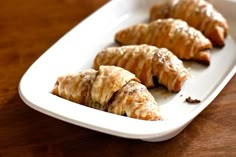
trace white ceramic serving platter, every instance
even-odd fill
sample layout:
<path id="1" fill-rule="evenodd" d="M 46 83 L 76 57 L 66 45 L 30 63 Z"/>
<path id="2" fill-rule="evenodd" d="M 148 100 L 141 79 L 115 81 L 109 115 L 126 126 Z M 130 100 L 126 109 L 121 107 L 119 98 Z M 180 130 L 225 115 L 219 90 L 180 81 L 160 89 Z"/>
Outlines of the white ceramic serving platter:
<path id="1" fill-rule="evenodd" d="M 192 62 L 186 62 L 185 66 L 190 70 L 191 76 L 185 83 L 181 91 L 175 94 L 167 92 L 166 89 L 160 87 L 150 90 L 160 107 L 164 121 L 146 121 L 129 118 L 101 111 L 68 101 L 53 95 L 50 93 L 58 76 L 76 72 L 82 70 L 91 68 L 94 57 L 103 48 L 114 45 L 114 33 L 120 29 L 136 23 L 147 22 L 150 8 L 154 3 L 159 2 L 158 0 L 115 0 L 110 2 L 83 21 L 70 31 L 42 55 L 27 71 L 22 78 L 19 85 L 19 92 L 22 99 L 25 103 L 36 110 L 51 116 L 70 123 L 94 130 L 121 137 L 133 139 L 140 139 L 148 141 L 160 141 L 169 139 L 175 136 L 182 130 L 204 109 L 208 106 L 211 102 L 220 92 L 235 73 L 236 69 L 236 47 L 233 38 L 236 38 L 236 5 L 235 1 L 229 0 L 213 0 L 211 1 L 227 19 L 230 25 L 230 36 L 227 37 L 225 46 L 221 49 L 212 49 L 211 66 L 205 66 Z M 195 105 L 186 103 L 185 100 L 188 96 L 201 100 L 201 103 Z"/>

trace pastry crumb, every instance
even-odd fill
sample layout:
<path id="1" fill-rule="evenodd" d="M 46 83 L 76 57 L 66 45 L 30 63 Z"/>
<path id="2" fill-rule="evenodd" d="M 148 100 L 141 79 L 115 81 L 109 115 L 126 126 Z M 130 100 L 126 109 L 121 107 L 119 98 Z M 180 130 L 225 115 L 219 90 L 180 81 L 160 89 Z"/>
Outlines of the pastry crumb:
<path id="1" fill-rule="evenodd" d="M 194 99 L 189 96 L 189 97 L 184 100 L 187 102 L 193 104 L 197 104 L 201 102 L 202 101 L 198 99 Z"/>

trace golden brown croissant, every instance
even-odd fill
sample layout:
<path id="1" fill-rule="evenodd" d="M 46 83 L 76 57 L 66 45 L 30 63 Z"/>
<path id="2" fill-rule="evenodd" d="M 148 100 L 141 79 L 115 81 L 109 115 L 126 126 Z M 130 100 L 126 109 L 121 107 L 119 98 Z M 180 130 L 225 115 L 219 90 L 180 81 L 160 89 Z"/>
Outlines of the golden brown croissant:
<path id="1" fill-rule="evenodd" d="M 213 5 L 208 2 L 204 0 L 169 0 L 169 1 L 155 5 L 151 8 L 150 12 L 150 16 L 151 20 L 153 20 L 165 18 L 172 18 L 181 19 L 185 21 L 191 26 L 199 30 L 207 37 L 208 37 L 215 46 L 224 46 L 224 40 L 227 35 L 228 31 L 228 25 L 226 20 L 213 6 Z"/>
<path id="2" fill-rule="evenodd" d="M 119 43 L 126 45 L 142 44 L 146 44 L 155 46 L 160 47 L 164 47 L 172 51 L 175 55 L 181 59 L 198 61 L 206 64 L 210 64 L 210 54 L 207 50 L 213 47 L 211 43 L 200 31 L 188 26 L 186 22 L 179 20 L 168 18 L 170 19 L 161 19 L 154 21 L 149 24 L 140 24 L 134 25 L 119 31 L 115 35 L 115 40 Z"/>
<path id="3" fill-rule="evenodd" d="M 144 45 L 128 45 L 130 46 L 115 47 L 111 47 L 104 49 L 98 54 L 94 60 L 94 68 L 98 70 L 101 65 L 115 65 L 123 68 L 131 72 L 136 75 L 136 77 L 140 79 L 143 84 L 149 88 L 155 86 L 153 79 L 155 77 L 158 79 L 159 83 L 165 85 L 169 91 L 177 92 L 181 89 L 182 85 L 187 78 L 188 77 L 188 73 L 187 69 L 183 66 L 183 62 L 180 60 L 171 52 L 165 48 L 158 48 L 154 46 Z"/>
<path id="4" fill-rule="evenodd" d="M 56 82 L 52 93 L 56 95 L 71 101 L 85 105 L 90 107 L 117 114 L 122 115 L 126 115 L 129 117 L 145 120 L 160 120 L 159 108 L 153 96 L 149 92 L 146 87 L 139 82 L 135 75 L 124 69 L 119 67 L 113 66 L 100 66 L 98 71 L 91 69 L 80 72 L 76 74 L 64 76 L 59 77 Z"/>

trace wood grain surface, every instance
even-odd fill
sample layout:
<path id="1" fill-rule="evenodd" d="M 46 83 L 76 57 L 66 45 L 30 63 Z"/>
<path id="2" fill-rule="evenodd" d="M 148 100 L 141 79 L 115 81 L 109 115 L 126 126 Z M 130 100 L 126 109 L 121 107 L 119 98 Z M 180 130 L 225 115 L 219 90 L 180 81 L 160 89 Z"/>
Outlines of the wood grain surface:
<path id="1" fill-rule="evenodd" d="M 151 143 L 139 140 L 133 140 L 121 138 L 86 129 L 78 126 L 72 125 L 45 115 L 34 110 L 23 103 L 18 94 L 18 85 L 21 78 L 30 65 L 62 36 L 81 21 L 107 2 L 109 0 L 35 0 L 2 0 L 0 3 L 0 103 L 0 157 L 50 157 L 55 156 L 59 157 L 68 156 L 96 156 L 123 157 L 127 156 L 136 157 L 155 157 L 159 156 L 170 157 L 186 157 L 190 156 L 203 157 L 216 156 L 223 157 L 236 156 L 236 76 L 234 76 L 224 89 L 210 105 L 188 126 L 179 135 L 167 141 Z"/>

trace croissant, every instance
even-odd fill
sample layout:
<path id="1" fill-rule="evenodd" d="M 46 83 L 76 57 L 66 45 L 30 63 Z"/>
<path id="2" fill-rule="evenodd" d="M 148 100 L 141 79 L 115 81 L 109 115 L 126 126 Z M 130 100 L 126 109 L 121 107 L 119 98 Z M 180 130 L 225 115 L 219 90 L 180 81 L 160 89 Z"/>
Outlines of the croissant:
<path id="1" fill-rule="evenodd" d="M 118 31 L 115 35 L 115 39 L 118 43 L 126 45 L 142 44 L 146 44 L 155 46 L 160 47 L 164 47 L 172 51 L 175 55 L 181 59 L 189 60 L 193 60 L 201 62 L 201 63 L 210 64 L 210 54 L 207 50 L 212 48 L 211 42 L 199 31 L 193 28 L 188 26 L 186 22 L 179 20 L 168 18 L 170 19 L 159 19 L 148 24 L 144 24 L 144 23 L 131 26 L 122 30 Z"/>
<path id="2" fill-rule="evenodd" d="M 119 67 L 113 66 L 100 66 L 98 71 L 90 69 L 74 74 L 58 77 L 58 78 L 52 91 L 52 94 L 59 96 L 68 100 L 88 106 L 93 108 L 98 109 L 112 113 L 121 115 L 125 115 L 129 117 L 138 119 L 147 120 L 160 120 L 161 118 L 158 106 L 153 96 L 149 92 L 145 86 L 141 84 L 139 80 L 135 76 L 135 75 L 124 69 Z"/>
<path id="3" fill-rule="evenodd" d="M 93 65 L 94 69 L 98 69 L 102 65 L 115 65 L 123 68 L 131 72 L 136 75 L 136 76 L 143 84 L 149 88 L 155 86 L 153 78 L 157 78 L 159 83 L 167 87 L 169 91 L 177 92 L 181 89 L 182 85 L 187 78 L 188 74 L 187 69 L 183 66 L 183 62 L 177 58 L 174 54 L 165 48 L 158 48 L 154 46 L 144 45 L 128 45 L 130 46 L 115 47 L 111 47 L 103 49 L 102 51 L 98 53 L 94 60 L 94 64 Z"/>
<path id="4" fill-rule="evenodd" d="M 199 30 L 216 46 L 224 46 L 224 40 L 228 33 L 228 25 L 226 20 L 213 6 L 213 5 L 208 2 L 204 0 L 170 0 L 166 2 L 154 5 L 151 9 L 150 12 L 150 19 L 153 20 L 164 18 L 172 18 L 181 19 L 185 21 L 191 26 Z"/>

